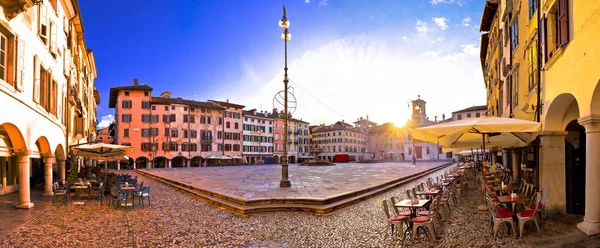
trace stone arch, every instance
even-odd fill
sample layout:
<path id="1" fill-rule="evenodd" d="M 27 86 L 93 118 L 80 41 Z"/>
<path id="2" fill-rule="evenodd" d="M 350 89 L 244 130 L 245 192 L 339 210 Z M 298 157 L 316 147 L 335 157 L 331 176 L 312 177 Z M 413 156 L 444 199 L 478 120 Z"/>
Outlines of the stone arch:
<path id="1" fill-rule="evenodd" d="M 58 144 L 56 148 L 54 153 L 57 161 L 60 160 L 66 160 L 66 156 L 65 151 L 62 145 L 63 144 Z"/>
<path id="2" fill-rule="evenodd" d="M 201 156 L 195 156 L 191 158 L 191 167 L 201 167 L 204 160 Z"/>
<path id="3" fill-rule="evenodd" d="M 162 156 L 158 156 L 154 158 L 153 168 L 167 168 L 168 164 L 168 159 L 166 157 Z"/>
<path id="4" fill-rule="evenodd" d="M 600 78 L 596 86 L 592 96 L 590 109 L 590 113 L 593 115 L 600 115 Z"/>
<path id="5" fill-rule="evenodd" d="M 144 168 L 146 168 L 149 161 L 149 159 L 148 158 L 144 156 L 139 156 L 141 157 L 136 158 L 134 162 L 135 162 L 136 166 L 137 169 Z"/>
<path id="6" fill-rule="evenodd" d="M 36 141 L 35 143 L 37 147 L 41 157 L 44 156 L 52 156 L 52 150 L 49 143 L 47 138 L 44 136 L 40 136 Z"/>
<path id="7" fill-rule="evenodd" d="M 172 168 L 179 167 L 186 167 L 187 165 L 187 158 L 183 156 L 177 156 L 172 159 L 171 164 Z"/>
<path id="8" fill-rule="evenodd" d="M 563 93 L 552 100 L 548 109 L 545 116 L 544 127 L 543 127 L 545 131 L 554 131 L 559 130 L 561 131 L 565 129 L 569 122 L 580 117 L 579 105 L 576 98 L 572 94 L 568 93 Z"/>
<path id="9" fill-rule="evenodd" d="M 14 125 L 10 123 L 3 123 L 0 127 L 0 135 L 5 136 L 2 134 L 5 134 L 8 139 L 5 139 L 10 147 L 15 152 L 23 151 L 27 151 L 27 147 L 23 136 L 20 130 Z"/>

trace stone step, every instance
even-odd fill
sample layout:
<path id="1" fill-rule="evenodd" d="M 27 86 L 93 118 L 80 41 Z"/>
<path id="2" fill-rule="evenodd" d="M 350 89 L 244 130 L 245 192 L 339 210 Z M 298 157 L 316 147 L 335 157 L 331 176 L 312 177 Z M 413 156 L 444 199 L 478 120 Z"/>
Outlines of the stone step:
<path id="1" fill-rule="evenodd" d="M 233 212 L 243 215 L 262 212 L 283 211 L 314 212 L 312 213 L 325 214 L 349 206 L 407 183 L 449 166 L 454 163 L 448 163 L 428 170 L 371 187 L 348 193 L 321 199 L 287 197 L 277 197 L 247 200 L 227 194 L 215 192 L 195 187 L 193 185 L 156 176 L 143 170 L 136 170 L 138 173 L 179 189 L 190 193 L 218 206 Z"/>

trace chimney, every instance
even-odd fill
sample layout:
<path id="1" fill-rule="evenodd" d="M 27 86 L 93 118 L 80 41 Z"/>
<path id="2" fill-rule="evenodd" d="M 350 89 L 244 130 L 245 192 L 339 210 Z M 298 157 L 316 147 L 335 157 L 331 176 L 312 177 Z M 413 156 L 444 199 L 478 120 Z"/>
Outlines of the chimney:
<path id="1" fill-rule="evenodd" d="M 229 99 L 226 99 L 226 102 L 229 103 Z"/>
<path id="2" fill-rule="evenodd" d="M 138 78 L 134 78 L 134 86 L 138 86 Z"/>
<path id="3" fill-rule="evenodd" d="M 442 114 L 442 120 L 445 120 L 445 114 Z"/>
<path id="4" fill-rule="evenodd" d="M 438 115 L 434 116 L 434 122 L 437 123 L 437 116 Z"/>

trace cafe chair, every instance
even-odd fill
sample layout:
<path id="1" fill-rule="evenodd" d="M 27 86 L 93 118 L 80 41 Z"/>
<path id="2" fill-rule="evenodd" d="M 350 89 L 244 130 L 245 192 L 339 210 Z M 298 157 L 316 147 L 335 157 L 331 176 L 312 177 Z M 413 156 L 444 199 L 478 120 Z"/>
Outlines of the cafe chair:
<path id="1" fill-rule="evenodd" d="M 391 229 L 392 236 L 395 232 L 397 236 L 404 229 L 403 226 L 407 221 L 409 217 L 405 215 L 397 215 L 392 217 L 390 214 L 387 200 L 383 200 L 382 204 L 385 215 L 387 219 L 388 227 L 388 228 L 392 228 Z M 388 236 L 388 231 L 386 229 L 386 240 Z"/>
<path id="2" fill-rule="evenodd" d="M 486 196 L 486 200 L 490 214 L 492 218 L 493 223 L 493 227 L 492 229 L 494 234 L 494 238 L 496 237 L 500 224 L 506 222 L 510 224 L 513 232 L 516 235 L 515 225 L 513 219 L 513 212 L 508 209 L 502 208 L 498 208 L 497 206 L 492 199 L 488 196 Z"/>
<path id="3" fill-rule="evenodd" d="M 537 220 L 536 218 L 540 203 L 542 198 L 540 193 L 536 192 L 533 196 L 532 199 L 532 203 L 529 205 L 534 207 L 532 209 L 528 209 L 519 213 L 517 216 L 519 224 L 520 236 L 522 238 L 523 231 L 525 223 L 529 221 L 534 221 L 535 224 L 537 229 L 538 233 L 541 233 L 539 229 L 539 225 Z"/>

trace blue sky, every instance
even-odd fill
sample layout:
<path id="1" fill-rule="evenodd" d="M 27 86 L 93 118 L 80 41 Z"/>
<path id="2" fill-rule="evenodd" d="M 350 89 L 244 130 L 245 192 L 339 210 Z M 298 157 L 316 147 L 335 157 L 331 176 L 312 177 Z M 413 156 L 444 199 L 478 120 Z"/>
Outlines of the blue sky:
<path id="1" fill-rule="evenodd" d="M 88 47 L 94 50 L 99 78 L 95 81 L 102 98 L 97 115 L 108 122 L 114 110 L 108 108 L 109 87 L 132 85 L 133 77 L 154 88 L 154 96 L 168 89 L 174 96 L 205 101 L 211 99 L 232 101 L 256 109 L 273 110 L 273 94 L 282 89 L 283 43 L 280 37 L 282 30 L 276 25 L 282 14 L 282 5 L 286 4 L 292 39 L 289 43 L 289 71 L 292 89 L 298 101 L 298 106 L 294 116 L 314 123 L 330 123 L 340 120 L 352 121 L 368 114 L 371 120 L 381 123 L 390 121 L 400 125 L 409 118 L 407 102 L 420 94 L 428 103 L 427 110 L 431 118 L 477 104 L 485 104 L 485 91 L 478 59 L 479 39 L 478 25 L 484 0 L 303 0 L 271 1 L 231 0 L 212 1 L 194 0 L 166 1 L 148 0 L 108 1 L 86 0 L 80 2 Z"/>

